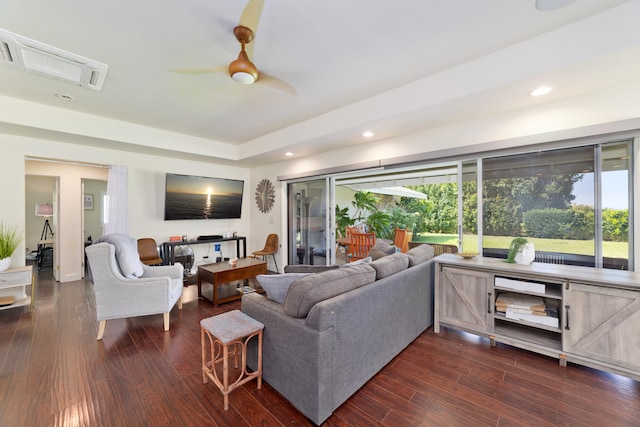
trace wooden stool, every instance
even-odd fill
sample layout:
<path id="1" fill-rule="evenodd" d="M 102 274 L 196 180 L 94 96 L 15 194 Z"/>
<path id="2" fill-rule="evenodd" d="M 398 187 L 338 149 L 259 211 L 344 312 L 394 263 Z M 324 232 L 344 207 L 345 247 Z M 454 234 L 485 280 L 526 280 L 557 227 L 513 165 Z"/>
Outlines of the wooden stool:
<path id="1" fill-rule="evenodd" d="M 262 336 L 264 325 L 238 310 L 235 310 L 201 320 L 201 336 L 203 383 L 207 383 L 208 377 L 219 388 L 224 397 L 224 410 L 228 410 L 228 395 L 234 389 L 257 377 L 257 388 L 261 389 L 262 377 Z M 257 370 L 252 373 L 247 372 L 246 364 L 247 344 L 253 336 L 258 336 L 258 351 Z M 229 385 L 229 357 L 234 355 L 234 367 L 238 369 L 238 356 L 240 352 L 242 359 L 242 366 L 239 376 L 233 383 Z M 222 380 L 220 379 L 215 366 L 222 361 Z M 205 335 L 208 339 L 210 344 L 210 360 L 207 360 L 207 349 Z"/>

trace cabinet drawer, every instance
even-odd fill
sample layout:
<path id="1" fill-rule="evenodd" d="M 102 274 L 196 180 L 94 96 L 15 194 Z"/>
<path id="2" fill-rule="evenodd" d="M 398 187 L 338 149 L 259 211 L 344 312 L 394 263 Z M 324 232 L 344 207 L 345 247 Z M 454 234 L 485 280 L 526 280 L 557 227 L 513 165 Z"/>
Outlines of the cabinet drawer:
<path id="1" fill-rule="evenodd" d="M 4 272 L 0 273 L 0 288 L 23 285 L 27 285 L 31 284 L 31 267 L 24 267 L 20 268 L 9 269 Z"/>

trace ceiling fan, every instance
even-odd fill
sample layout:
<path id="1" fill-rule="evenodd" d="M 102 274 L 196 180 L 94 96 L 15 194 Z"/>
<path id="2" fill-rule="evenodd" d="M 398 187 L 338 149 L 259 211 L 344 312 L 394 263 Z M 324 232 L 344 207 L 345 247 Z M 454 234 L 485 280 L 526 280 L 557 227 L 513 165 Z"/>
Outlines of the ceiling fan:
<path id="1" fill-rule="evenodd" d="M 261 71 L 260 72 L 250 59 L 252 55 L 253 47 L 251 43 L 256 36 L 252 28 L 257 29 L 264 4 L 264 0 L 249 0 L 240 18 L 240 24 L 236 26 L 233 30 L 234 35 L 241 45 L 241 49 L 238 57 L 227 66 L 222 66 L 200 69 L 174 69 L 169 71 L 180 73 L 189 74 L 203 74 L 221 72 L 226 72 L 236 82 L 246 85 L 250 85 L 256 83 L 267 85 L 279 90 L 283 91 L 291 95 L 296 96 L 297 92 L 292 86 L 282 80 Z"/>

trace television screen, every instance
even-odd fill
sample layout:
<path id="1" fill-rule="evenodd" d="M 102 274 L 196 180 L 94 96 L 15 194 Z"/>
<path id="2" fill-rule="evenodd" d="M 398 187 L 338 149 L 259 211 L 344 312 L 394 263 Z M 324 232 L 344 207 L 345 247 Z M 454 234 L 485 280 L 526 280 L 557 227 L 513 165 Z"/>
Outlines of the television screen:
<path id="1" fill-rule="evenodd" d="M 244 181 L 238 180 L 173 174 L 167 173 L 166 175 L 164 220 L 210 219 L 222 219 L 241 218 L 241 213 Z"/>

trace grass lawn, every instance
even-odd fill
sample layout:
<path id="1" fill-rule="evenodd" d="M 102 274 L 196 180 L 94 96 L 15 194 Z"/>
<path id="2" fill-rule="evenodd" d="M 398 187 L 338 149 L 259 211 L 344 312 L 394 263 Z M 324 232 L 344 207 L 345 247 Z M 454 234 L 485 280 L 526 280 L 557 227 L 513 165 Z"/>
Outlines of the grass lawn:
<path id="1" fill-rule="evenodd" d="M 594 256 L 594 240 L 574 240 L 550 239 L 528 238 L 529 241 L 534 244 L 535 250 L 544 251 Z M 603 242 L 603 252 L 605 257 L 628 259 L 628 242 Z M 418 236 L 414 235 L 413 240 L 422 242 L 457 245 L 457 235 L 449 234 L 423 234 Z M 513 238 L 504 236 L 484 236 L 483 245 L 488 248 L 499 248 L 508 249 L 509 245 Z M 464 247 L 465 251 L 475 251 L 477 248 L 477 236 L 473 235 L 464 235 Z"/>

